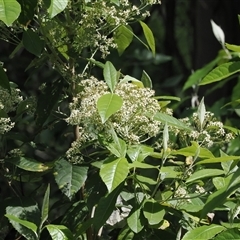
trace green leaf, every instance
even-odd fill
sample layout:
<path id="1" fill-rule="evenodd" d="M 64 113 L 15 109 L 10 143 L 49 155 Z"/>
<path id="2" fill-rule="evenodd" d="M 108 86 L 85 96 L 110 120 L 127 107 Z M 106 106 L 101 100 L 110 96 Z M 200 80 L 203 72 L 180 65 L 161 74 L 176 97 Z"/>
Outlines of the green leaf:
<path id="1" fill-rule="evenodd" d="M 145 169 L 158 168 L 158 166 L 155 166 L 151 164 L 143 163 L 138 161 L 134 161 L 134 162 L 129 164 L 129 168 L 131 169 L 132 168 L 140 168 Z"/>
<path id="2" fill-rule="evenodd" d="M 114 142 L 112 143 L 110 143 L 107 145 L 106 146 L 109 151 L 117 157 L 120 158 L 122 157 L 123 158 L 126 156 L 127 146 L 125 141 L 121 139 L 116 136 L 115 135 Z"/>
<path id="3" fill-rule="evenodd" d="M 86 60 L 90 61 L 90 62 L 99 67 L 103 69 L 104 69 L 105 64 L 99 61 L 94 60 L 96 59 L 90 58 L 86 58 Z"/>
<path id="4" fill-rule="evenodd" d="M 17 157 L 13 158 L 8 158 L 4 160 L 7 162 L 9 162 L 17 166 L 18 167 L 27 171 L 38 172 L 43 172 L 47 170 L 51 169 L 51 166 L 49 166 L 43 163 L 37 161 L 33 159 L 22 157 Z"/>
<path id="5" fill-rule="evenodd" d="M 211 151 L 210 152 L 207 148 L 203 148 L 199 146 L 197 142 L 191 142 L 192 144 L 191 146 L 184 148 L 180 149 L 176 151 L 171 152 L 172 155 L 181 155 L 186 157 L 191 156 L 195 156 L 197 152 L 198 153 L 198 157 L 201 158 L 214 158 L 214 156 Z"/>
<path id="6" fill-rule="evenodd" d="M 142 82 L 135 78 L 131 76 L 127 75 L 125 75 L 123 79 L 122 78 L 121 83 L 131 82 L 133 84 L 140 88 L 144 88 L 144 86 Z"/>
<path id="7" fill-rule="evenodd" d="M 219 81 L 220 81 L 240 71 L 240 61 L 235 61 L 237 62 L 230 62 L 224 63 L 220 65 L 214 69 L 206 76 L 203 79 L 200 83 L 199 85 L 204 85 Z"/>
<path id="8" fill-rule="evenodd" d="M 45 221 L 46 221 L 48 217 L 49 207 L 49 203 L 50 189 L 50 185 L 48 184 L 43 200 L 41 212 L 41 216 L 40 231 L 41 231 L 42 226 Z"/>
<path id="9" fill-rule="evenodd" d="M 49 234 L 50 234 L 52 239 L 55 240 L 74 240 L 73 235 L 69 229 L 65 226 L 61 225 L 57 225 L 49 224 L 50 225 L 46 225 L 47 230 L 48 228 Z"/>
<path id="10" fill-rule="evenodd" d="M 145 88 L 149 88 L 152 89 L 153 85 L 152 87 L 152 82 L 150 76 L 143 70 L 141 78 L 141 80 Z"/>
<path id="11" fill-rule="evenodd" d="M 212 180 L 213 183 L 216 189 L 218 190 L 224 187 L 226 187 L 226 186 L 228 183 L 224 177 L 214 177 Z"/>
<path id="12" fill-rule="evenodd" d="M 127 219 L 127 223 L 129 227 L 134 233 L 138 233 L 144 228 L 145 222 L 141 212 L 141 207 L 137 206 L 138 207 L 134 207 L 131 211 L 129 217 Z"/>
<path id="13" fill-rule="evenodd" d="M 206 240 L 211 239 L 216 235 L 221 232 L 225 230 L 226 229 L 222 226 L 214 224 L 209 225 L 211 226 L 201 226 L 193 229 L 189 231 L 183 236 L 182 240 L 194 240 L 192 239 Z"/>
<path id="14" fill-rule="evenodd" d="M 118 75 L 116 70 L 112 63 L 108 61 L 107 61 L 104 66 L 103 73 L 104 79 L 106 82 L 111 91 L 112 92 L 113 92 L 115 87 L 117 83 L 117 75 Z"/>
<path id="15" fill-rule="evenodd" d="M 38 238 L 36 234 L 37 229 L 37 225 L 38 227 L 40 223 L 40 211 L 39 211 L 37 203 L 33 202 L 30 198 L 23 198 L 19 199 L 7 199 L 6 204 L 7 205 L 6 210 L 7 217 L 9 218 L 10 222 L 15 229 L 23 236 L 27 239 L 30 240 L 37 240 Z"/>
<path id="16" fill-rule="evenodd" d="M 61 12 L 67 7 L 68 1 L 69 0 L 50 0 L 50 5 L 48 9 L 48 12 L 50 16 L 50 18 L 53 18 L 54 17 Z"/>
<path id="17" fill-rule="evenodd" d="M 19 23 L 20 23 L 25 26 L 27 26 L 32 19 L 33 19 L 38 2 L 38 0 L 27 0 L 29 1 L 23 0 L 18 0 L 21 6 L 21 12 L 19 17 L 18 18 Z"/>
<path id="18" fill-rule="evenodd" d="M 225 240 L 230 239 L 228 240 L 232 239 L 235 240 L 240 239 L 240 231 L 236 228 L 232 229 L 227 229 L 227 230 L 222 232 L 215 237 L 214 240 Z"/>
<path id="19" fill-rule="evenodd" d="M 152 178 L 146 177 L 140 175 L 136 175 L 136 179 L 140 182 L 146 184 L 153 185 L 157 184 L 157 181 L 153 180 Z"/>
<path id="20" fill-rule="evenodd" d="M 28 51 L 38 57 L 41 55 L 44 45 L 44 41 L 40 39 L 39 35 L 37 33 L 30 29 L 26 30 L 28 31 L 24 31 L 23 36 L 23 40 L 22 38 L 23 44 L 23 45 L 27 51 Z"/>
<path id="21" fill-rule="evenodd" d="M 129 227 L 125 226 L 127 227 L 125 227 L 122 229 L 121 230 L 117 238 L 117 240 L 132 240 L 134 236 L 134 234 Z"/>
<path id="22" fill-rule="evenodd" d="M 105 224 L 107 220 L 115 209 L 115 206 L 117 198 L 119 195 L 123 187 L 123 184 L 121 184 L 106 196 L 100 199 L 100 200 L 96 208 L 94 215 L 94 226 L 97 231 Z"/>
<path id="23" fill-rule="evenodd" d="M 18 17 L 21 11 L 21 7 L 19 3 L 15 0 L 0 0 L 0 20 L 4 22 L 7 26 L 10 26 Z"/>
<path id="24" fill-rule="evenodd" d="M 162 221 L 165 214 L 165 210 L 161 204 L 152 199 L 150 200 L 145 201 L 143 208 L 143 213 L 145 217 L 150 225 L 154 225 L 160 223 Z"/>
<path id="25" fill-rule="evenodd" d="M 108 94 L 106 94 L 100 97 L 97 102 L 97 108 L 103 124 L 104 123 L 108 120 L 108 118 L 111 116 L 119 110 L 121 109 L 123 102 L 122 98 L 116 94 L 110 93 Z"/>
<path id="26" fill-rule="evenodd" d="M 171 166 L 167 166 L 165 167 L 161 167 L 160 171 L 161 173 L 161 179 L 176 179 L 181 178 L 182 174 L 182 172 L 178 172 L 176 168 L 176 167 Z"/>
<path id="27" fill-rule="evenodd" d="M 154 153 L 154 149 L 151 147 L 139 144 L 140 145 L 130 145 L 127 151 L 127 154 L 132 161 L 132 162 L 136 161 L 141 162 L 148 156 L 149 156 Z"/>
<path id="28" fill-rule="evenodd" d="M 164 113 L 162 113 L 158 112 L 154 117 L 154 119 L 163 123 L 167 123 L 168 125 L 176 127 L 180 129 L 185 129 L 183 130 L 191 131 L 192 129 L 184 124 L 184 123 L 173 117 Z"/>
<path id="29" fill-rule="evenodd" d="M 172 96 L 155 96 L 157 97 L 153 97 L 158 100 L 160 99 L 169 100 L 179 101 L 178 102 L 182 100 L 178 97 Z"/>
<path id="30" fill-rule="evenodd" d="M 32 231 L 35 235 L 37 238 L 37 228 L 36 224 L 33 223 L 26 220 L 21 219 L 13 215 L 7 214 L 4 215 L 12 222 L 14 222 L 18 223 L 23 226 L 31 230 L 32 230 Z"/>
<path id="31" fill-rule="evenodd" d="M 196 165 L 203 164 L 214 163 L 218 163 L 226 161 L 237 160 L 239 160 L 240 158 L 240 156 L 223 156 L 223 157 L 207 158 L 209 159 L 202 160 L 197 162 Z"/>
<path id="32" fill-rule="evenodd" d="M 73 195 L 82 187 L 85 182 L 87 178 L 88 167 L 85 167 L 73 165 L 67 161 L 63 159 L 61 159 L 55 162 L 54 173 L 55 180 L 60 190 L 70 199 L 72 199 Z"/>
<path id="33" fill-rule="evenodd" d="M 133 39 L 133 33 L 132 29 L 129 25 L 127 26 L 122 25 L 118 27 L 114 33 L 114 40 L 117 45 L 117 49 L 120 56 L 122 55 L 122 54 L 128 46 L 129 46 Z"/>
<path id="34" fill-rule="evenodd" d="M 194 197 L 196 198 L 189 199 L 190 202 L 183 201 L 185 202 L 179 206 L 179 209 L 184 210 L 187 212 L 192 212 L 196 213 L 200 211 L 204 206 L 204 202 L 199 198 L 198 198 Z"/>
<path id="35" fill-rule="evenodd" d="M 205 217 L 207 213 L 208 213 L 217 207 L 221 206 L 226 200 L 229 195 L 233 194 L 235 190 L 239 188 L 240 184 L 240 169 L 237 170 L 237 171 L 225 178 L 225 186 L 214 192 L 210 195 L 209 195 L 207 200 L 205 203 L 204 207 L 201 212 L 201 218 Z"/>
<path id="36" fill-rule="evenodd" d="M 107 188 L 110 193 L 112 191 L 126 179 L 129 171 L 128 162 L 126 158 L 119 158 L 114 160 L 110 159 L 106 160 L 102 165 L 100 171 L 100 175 Z"/>
<path id="37" fill-rule="evenodd" d="M 226 43 L 225 44 L 226 48 L 232 51 L 236 52 L 240 52 L 240 46 L 238 45 L 234 45 Z"/>
<path id="38" fill-rule="evenodd" d="M 0 86 L 5 89 L 9 91 L 10 93 L 11 91 L 9 81 L 7 76 L 2 66 L 0 64 Z"/>
<path id="39" fill-rule="evenodd" d="M 185 90 L 193 86 L 198 84 L 202 79 L 204 77 L 208 74 L 219 61 L 220 59 L 220 57 L 215 58 L 212 62 L 210 62 L 202 68 L 197 70 L 192 74 L 190 76 L 187 80 L 184 85 L 183 90 Z"/>
<path id="40" fill-rule="evenodd" d="M 202 169 L 198 171 L 193 173 L 187 180 L 186 183 L 188 183 L 196 181 L 201 179 L 210 177 L 222 175 L 224 174 L 224 171 L 219 169 Z"/>
<path id="41" fill-rule="evenodd" d="M 155 42 L 153 34 L 151 30 L 144 22 L 140 21 L 139 21 L 144 33 L 144 35 L 150 48 L 152 51 L 153 55 L 155 55 Z"/>

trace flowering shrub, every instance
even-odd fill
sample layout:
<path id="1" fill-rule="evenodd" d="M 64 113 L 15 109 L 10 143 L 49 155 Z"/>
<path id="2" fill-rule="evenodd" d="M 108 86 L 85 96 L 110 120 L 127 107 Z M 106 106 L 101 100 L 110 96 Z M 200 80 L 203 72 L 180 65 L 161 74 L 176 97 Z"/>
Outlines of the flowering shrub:
<path id="1" fill-rule="evenodd" d="M 37 240 L 48 238 L 56 239 L 84 239 L 88 240 L 103 239 L 180 239 L 184 240 L 197 239 L 225 239 L 227 235 L 237 240 L 240 236 L 238 229 L 240 170 L 238 164 L 239 156 L 229 154 L 228 147 L 232 147 L 233 138 L 238 136 L 239 130 L 231 126 L 226 126 L 210 112 L 206 110 L 204 99 L 199 103 L 192 116 L 182 119 L 177 119 L 168 104 L 179 99 L 171 96 L 155 96 L 150 77 L 143 71 L 141 81 L 116 69 L 110 61 L 102 62 L 115 47 L 120 55 L 129 45 L 134 37 L 152 51 L 152 57 L 156 54 L 155 42 L 151 30 L 143 21 L 149 14 L 149 8 L 161 1 L 143 0 L 137 1 L 117 0 L 95 1 L 66 0 L 34 1 L 14 1 L 3 0 L 0 4 L 1 36 L 4 40 L 12 42 L 17 45 L 11 57 L 20 49 L 24 48 L 35 57 L 27 69 L 35 70 L 41 67 L 47 67 L 55 70 L 53 76 L 42 81 L 37 90 L 26 92 L 23 86 L 19 89 L 8 80 L 8 73 L 0 66 L 0 135 L 1 165 L 0 172 L 3 189 L 1 209 L 0 238 L 6 238 Z M 130 24 L 137 21 L 142 28 L 146 43 L 135 35 Z M 215 224 L 214 214 L 220 209 L 227 212 L 227 221 Z M 95 66 L 103 70 L 103 77 L 94 77 Z M 214 82 L 217 79 L 209 80 L 210 72 L 198 85 Z M 239 70 L 232 71 L 232 66 L 226 76 L 219 76 L 219 81 Z M 35 86 L 35 77 L 30 78 L 30 82 Z M 227 62 L 230 66 L 237 63 Z M 55 130 L 60 127 L 60 134 Z M 229 50 L 238 48 L 230 46 Z"/>

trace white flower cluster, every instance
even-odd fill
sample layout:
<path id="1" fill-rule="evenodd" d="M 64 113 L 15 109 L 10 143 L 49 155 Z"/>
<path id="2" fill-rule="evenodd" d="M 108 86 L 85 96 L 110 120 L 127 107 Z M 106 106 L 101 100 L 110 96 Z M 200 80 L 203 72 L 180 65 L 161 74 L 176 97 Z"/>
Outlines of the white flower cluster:
<path id="1" fill-rule="evenodd" d="M 3 134 L 11 130 L 14 126 L 14 124 L 8 116 L 7 114 L 10 112 L 15 111 L 20 101 L 21 102 L 23 100 L 21 96 L 20 95 L 20 91 L 19 89 L 11 88 L 11 94 L 5 89 L 1 87 L 0 88 L 0 134 Z"/>
<path id="2" fill-rule="evenodd" d="M 68 9 L 71 13 L 71 18 L 66 29 L 63 25 L 62 28 L 57 21 L 55 23 L 53 18 L 52 20 L 46 22 L 46 27 L 49 35 L 48 37 L 53 45 L 61 52 L 66 52 L 63 48 L 69 45 L 78 53 L 81 54 L 84 48 L 89 48 L 93 52 L 97 49 L 102 53 L 102 57 L 105 58 L 110 52 L 110 48 L 116 48 L 117 46 L 114 40 L 113 33 L 119 26 L 128 24 L 139 19 L 143 19 L 147 16 L 149 16 L 148 8 L 147 7 L 154 4 L 159 4 L 161 1 L 151 0 L 137 0 L 133 5 L 132 1 L 126 0 L 119 0 L 117 4 L 110 0 L 86 1 L 84 3 L 81 1 L 69 1 Z M 67 33 L 66 31 L 71 31 Z"/>
<path id="3" fill-rule="evenodd" d="M 201 146 L 210 147 L 216 144 L 229 143 L 234 137 L 231 133 L 227 133 L 223 127 L 223 123 L 218 121 L 215 117 L 214 119 L 214 114 L 210 112 L 206 112 L 205 114 L 204 121 L 201 128 L 199 118 L 197 113 L 193 113 L 193 116 L 190 118 L 184 118 L 179 120 L 185 123 L 185 124 L 193 129 L 190 133 L 186 131 L 175 129 L 174 130 L 175 135 L 179 135 L 181 139 L 189 143 L 192 141 L 197 141 Z"/>
<path id="4" fill-rule="evenodd" d="M 136 20 L 136 18 L 140 19 L 144 18 L 149 15 L 149 11 L 145 10 L 147 5 L 151 5 L 156 3 L 156 1 L 140 1 L 143 3 L 138 6 L 134 5 L 128 0 L 120 0 L 118 4 L 114 4 L 108 0 L 103 1 L 97 1 L 91 2 L 88 8 L 87 7 L 81 16 L 81 20 L 79 21 L 79 25 L 76 31 L 78 31 L 77 37 L 82 39 L 81 41 L 77 41 L 78 44 L 82 44 L 82 47 L 91 46 L 91 45 L 98 48 L 102 54 L 103 59 L 110 53 L 109 49 L 118 47 L 114 42 L 114 38 L 109 36 L 118 26 L 123 25 L 128 25 L 129 22 Z"/>
<path id="5" fill-rule="evenodd" d="M 11 88 L 11 95 L 8 90 L 5 89 L 0 87 L 0 109 L 4 110 L 5 113 L 8 113 L 16 110 L 17 105 L 23 100 L 22 96 L 20 96 L 20 90 L 15 88 Z"/>
<path id="6" fill-rule="evenodd" d="M 157 135 L 159 133 L 161 122 L 153 120 L 153 116 L 160 110 L 159 102 L 153 98 L 154 94 L 153 90 L 146 88 L 141 88 L 131 83 L 122 82 L 120 81 L 117 85 L 114 92 L 122 98 L 123 102 L 121 109 L 114 114 L 103 124 L 97 109 L 97 100 L 103 95 L 110 92 L 107 85 L 104 81 L 100 81 L 93 77 L 83 81 L 78 85 L 82 91 L 75 97 L 70 105 L 71 114 L 66 120 L 70 125 L 79 125 L 80 138 L 75 142 L 73 142 L 72 146 L 67 153 L 67 157 L 70 159 L 72 155 L 77 156 L 80 151 L 80 147 L 85 143 L 92 141 L 98 142 L 99 134 L 103 135 L 105 139 L 111 138 L 110 128 L 112 126 L 117 134 L 128 143 L 133 144 L 141 143 L 152 137 Z"/>

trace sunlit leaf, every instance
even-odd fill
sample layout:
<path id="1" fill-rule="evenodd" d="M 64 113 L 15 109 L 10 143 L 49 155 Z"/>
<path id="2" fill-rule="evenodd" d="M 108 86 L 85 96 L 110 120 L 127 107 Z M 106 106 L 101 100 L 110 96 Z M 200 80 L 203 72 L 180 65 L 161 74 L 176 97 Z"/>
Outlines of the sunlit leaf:
<path id="1" fill-rule="evenodd" d="M 144 35 L 150 48 L 152 51 L 153 55 L 155 55 L 155 40 L 153 34 L 151 30 L 144 22 L 140 21 L 139 21 L 144 33 Z"/>
<path id="2" fill-rule="evenodd" d="M 4 215 L 12 222 L 14 222 L 18 223 L 23 226 L 31 230 L 32 230 L 32 231 L 35 235 L 36 237 L 37 235 L 36 230 L 37 232 L 37 228 L 36 224 L 33 223 L 26 220 L 21 219 L 13 215 L 7 214 Z"/>
<path id="3" fill-rule="evenodd" d="M 140 88 L 144 88 L 143 82 L 142 82 L 135 78 L 131 76 L 127 75 L 125 75 L 123 79 L 122 78 L 121 83 L 131 82 L 133 84 Z"/>
<path id="4" fill-rule="evenodd" d="M 191 175 L 190 176 L 187 180 L 186 183 L 194 182 L 195 181 L 206 178 L 210 177 L 211 178 L 215 176 L 224 175 L 224 171 L 219 169 L 202 169 L 200 170 L 195 172 Z"/>
<path id="5" fill-rule="evenodd" d="M 225 156 L 221 157 L 218 157 L 205 159 L 197 162 L 196 165 L 203 164 L 218 163 L 226 161 L 237 160 L 239 160 L 240 158 L 240 156 Z"/>
<path id="6" fill-rule="evenodd" d="M 37 226 L 39 226 L 40 222 L 40 212 L 37 203 L 32 201 L 30 198 L 23 198 L 19 199 L 9 199 L 7 200 L 6 215 L 10 221 L 10 222 L 15 229 L 23 236 L 27 239 L 30 240 L 37 240 Z"/>
<path id="7" fill-rule="evenodd" d="M 47 220 L 48 216 L 49 208 L 49 203 L 50 189 L 50 185 L 48 184 L 43 200 L 42 204 L 41 213 L 41 221 L 40 228 L 42 227 L 43 223 Z"/>
<path id="8" fill-rule="evenodd" d="M 144 228 L 145 224 L 145 220 L 142 215 L 141 208 L 142 207 L 136 206 L 138 207 L 134 207 L 130 213 L 129 217 L 127 219 L 127 223 L 129 227 L 133 232 L 138 233 Z"/>
<path id="9" fill-rule="evenodd" d="M 6 159 L 6 161 L 11 163 L 22 169 L 27 170 L 25 171 L 39 172 L 43 172 L 52 168 L 50 165 L 45 165 L 47 164 L 42 163 L 30 158 L 20 157 L 16 157 L 14 158 L 10 158 Z"/>
<path id="10" fill-rule="evenodd" d="M 225 43 L 226 48 L 232 51 L 236 52 L 240 52 L 240 46 L 238 45 L 236 45 Z"/>
<path id="11" fill-rule="evenodd" d="M 214 158 L 214 156 L 211 151 L 206 148 L 203 148 L 199 146 L 197 142 L 191 142 L 192 145 L 188 147 L 182 148 L 178 150 L 174 151 L 171 152 L 172 155 L 181 155 L 186 157 L 191 156 L 196 156 L 196 153 L 198 153 L 198 157 L 201 158 Z"/>
<path id="12" fill-rule="evenodd" d="M 154 225 L 160 223 L 162 221 L 165 214 L 165 210 L 163 206 L 159 203 L 152 199 L 145 201 L 145 202 L 143 206 L 143 213 L 145 217 L 150 225 Z"/>
<path id="13" fill-rule="evenodd" d="M 208 74 L 202 80 L 199 84 L 200 85 L 204 85 L 219 81 L 220 81 L 238 72 L 240 72 L 240 61 L 235 61 L 237 62 L 230 62 L 224 63 L 220 65 L 215 68 Z"/>
<path id="14" fill-rule="evenodd" d="M 12 24 L 18 17 L 21 11 L 21 7 L 17 0 L 0 0 L 0 20 L 2 21 L 8 26 L 12 25 Z"/>
<path id="15" fill-rule="evenodd" d="M 154 117 L 154 119 L 163 123 L 167 123 L 168 125 L 176 127 L 180 129 L 185 129 L 183 130 L 191 131 L 191 128 L 185 125 L 184 123 L 173 117 L 164 113 L 158 112 Z"/>
<path id="16" fill-rule="evenodd" d="M 204 206 L 204 202 L 199 198 L 196 197 L 194 198 L 189 199 L 189 202 L 185 201 L 184 200 L 183 204 L 180 204 L 179 209 L 184 210 L 187 212 L 195 212 L 195 213 L 200 211 Z"/>
<path id="17" fill-rule="evenodd" d="M 137 161 L 133 161 L 135 162 L 129 164 L 129 168 L 140 168 L 145 169 L 158 168 L 158 167 L 151 164 L 149 164 Z"/>
<path id="18" fill-rule="evenodd" d="M 117 77 L 117 72 L 115 68 L 111 62 L 107 61 L 104 66 L 103 72 L 104 78 L 104 79 L 106 82 L 111 91 L 112 92 L 113 92 L 118 80 Z"/>
<path id="19" fill-rule="evenodd" d="M 68 1 L 69 0 L 50 0 L 50 5 L 48 9 L 48 12 L 50 16 L 50 18 L 52 18 L 61 12 L 67 7 Z"/>
<path id="20" fill-rule="evenodd" d="M 123 102 L 122 98 L 116 94 L 110 93 L 108 94 L 106 94 L 100 97 L 97 102 L 97 108 L 103 124 L 104 123 L 108 120 L 109 116 L 110 117 L 119 110 L 121 109 Z"/>
<path id="21" fill-rule="evenodd" d="M 150 76 L 146 73 L 147 72 L 143 70 L 141 78 L 142 84 L 143 82 L 144 87 L 152 89 L 152 82 Z"/>
<path id="22" fill-rule="evenodd" d="M 125 141 L 119 138 L 115 135 L 114 139 L 113 137 L 114 142 L 107 144 L 106 147 L 109 151 L 117 157 L 120 158 L 122 157 L 123 158 L 125 157 L 127 149 L 127 145 Z"/>
<path id="23" fill-rule="evenodd" d="M 104 162 L 101 167 L 100 171 L 100 175 L 107 188 L 110 193 L 112 191 L 125 180 L 127 176 L 129 171 L 128 162 L 126 158 L 119 158 L 114 160 L 110 159 L 105 161 Z"/>
<path id="24" fill-rule="evenodd" d="M 240 184 L 240 169 L 237 170 L 237 171 L 225 178 L 226 183 L 223 187 L 209 195 L 207 200 L 205 203 L 204 207 L 201 212 L 201 218 L 204 218 L 206 215 L 208 213 L 215 209 L 217 207 L 221 206 L 226 200 L 228 196 L 232 194 L 239 188 Z"/>
<path id="25" fill-rule="evenodd" d="M 214 239 L 215 240 L 222 240 L 233 239 L 235 240 L 240 239 L 240 233 L 239 229 L 235 228 L 231 229 L 227 229 L 226 231 L 223 231 L 217 235 Z M 228 226 L 231 227 L 233 226 Z"/>
<path id="26" fill-rule="evenodd" d="M 227 178 L 221 177 L 214 177 L 212 180 L 213 183 L 217 190 L 221 189 L 222 188 L 226 187 L 226 186 L 228 183 L 226 179 Z"/>
<path id="27" fill-rule="evenodd" d="M 148 146 L 139 144 L 140 145 L 131 145 L 128 147 L 127 154 L 129 157 L 133 162 L 136 161 L 141 162 L 148 156 L 152 154 L 153 154 L 154 150 L 153 148 Z"/>
<path id="28" fill-rule="evenodd" d="M 52 239 L 53 240 L 74 240 L 73 234 L 71 232 L 66 226 L 61 225 L 57 225 L 49 224 L 50 225 L 46 225 L 46 227 Z"/>
<path id="29" fill-rule="evenodd" d="M 182 100 L 178 97 L 172 96 L 155 96 L 157 97 L 153 97 L 158 100 L 160 99 L 167 100 L 171 100 L 178 101 L 178 102 Z"/>
<path id="30" fill-rule="evenodd" d="M 128 226 L 124 227 L 126 228 L 121 229 L 121 230 L 117 238 L 117 240 L 132 240 L 134 236 L 134 234 Z"/>
<path id="31" fill-rule="evenodd" d="M 133 39 L 133 33 L 132 29 L 129 25 L 125 26 L 126 25 L 122 25 L 118 27 L 114 33 L 114 40 L 117 45 L 117 48 L 119 55 L 123 55 L 122 54 L 128 46 L 129 46 Z"/>
<path id="32" fill-rule="evenodd" d="M 54 174 L 56 182 L 57 183 L 60 190 L 70 199 L 71 199 L 76 192 L 83 186 L 87 177 L 88 167 L 82 166 L 73 165 L 67 161 L 63 159 L 61 159 L 56 161 L 54 169 Z"/>
<path id="33" fill-rule="evenodd" d="M 219 62 L 220 58 L 219 56 L 212 61 L 207 64 L 200 69 L 196 70 L 195 72 L 191 74 L 187 80 L 184 85 L 183 90 L 185 90 L 195 85 L 196 85 L 201 82 L 201 81 L 213 68 L 218 62 Z"/>
<path id="34" fill-rule="evenodd" d="M 221 232 L 225 230 L 225 228 L 223 226 L 214 224 L 212 224 L 208 226 L 201 226 L 190 230 L 183 236 L 182 240 L 204 239 L 205 240 L 211 239 L 216 235 Z"/>

